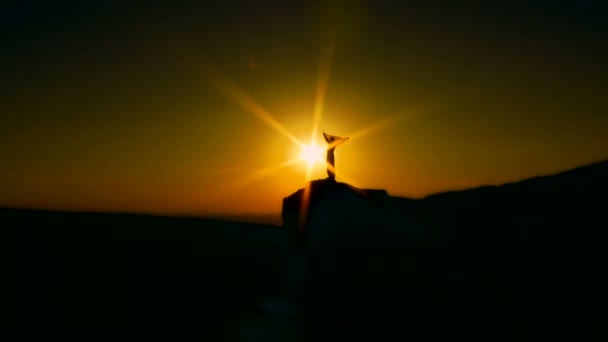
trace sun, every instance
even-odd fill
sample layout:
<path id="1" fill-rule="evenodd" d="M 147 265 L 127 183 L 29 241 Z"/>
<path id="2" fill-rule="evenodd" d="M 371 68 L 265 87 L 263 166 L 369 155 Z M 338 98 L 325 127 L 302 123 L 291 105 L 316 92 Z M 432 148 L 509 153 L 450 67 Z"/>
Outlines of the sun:
<path id="1" fill-rule="evenodd" d="M 302 145 L 302 151 L 300 155 L 300 159 L 306 161 L 310 167 L 311 166 L 316 163 L 323 163 L 323 159 L 325 151 L 325 149 L 314 144 L 308 145 Z"/>

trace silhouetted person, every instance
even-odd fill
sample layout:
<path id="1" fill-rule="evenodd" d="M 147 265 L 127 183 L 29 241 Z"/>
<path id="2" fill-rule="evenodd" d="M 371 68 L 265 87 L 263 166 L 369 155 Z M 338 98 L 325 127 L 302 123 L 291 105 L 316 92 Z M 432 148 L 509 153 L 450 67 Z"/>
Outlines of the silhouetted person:
<path id="1" fill-rule="evenodd" d="M 348 137 L 344 138 L 327 134 L 324 131 L 323 135 L 325 139 L 328 144 L 326 161 L 327 159 L 327 169 L 328 179 L 335 180 L 335 162 L 334 151 L 336 147 L 344 142 L 349 139 Z"/>

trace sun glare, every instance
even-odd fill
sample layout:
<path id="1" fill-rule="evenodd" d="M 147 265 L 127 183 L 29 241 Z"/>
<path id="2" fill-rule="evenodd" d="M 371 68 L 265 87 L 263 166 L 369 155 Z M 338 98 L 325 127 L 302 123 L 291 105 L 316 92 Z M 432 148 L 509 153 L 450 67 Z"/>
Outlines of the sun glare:
<path id="1" fill-rule="evenodd" d="M 251 114 L 301 148 L 300 156 L 274 166 L 263 168 L 246 175 L 231 183 L 235 189 L 241 187 L 258 179 L 275 173 L 284 168 L 301 161 L 305 161 L 307 166 L 306 181 L 311 181 L 315 164 L 326 164 L 325 159 L 326 148 L 330 148 L 333 146 L 321 147 L 316 144 L 317 137 L 321 123 L 334 51 L 334 42 L 332 38 L 323 49 L 320 63 L 315 98 L 311 139 L 308 146 L 299 140 L 280 122 L 241 88 L 209 66 L 203 65 L 198 69 L 206 75 L 209 82 L 214 85 L 243 109 Z M 400 111 L 399 115 L 390 116 L 381 121 L 348 134 L 350 140 L 357 139 L 387 128 L 395 124 L 405 116 Z M 306 202 L 307 192 L 304 192 L 304 202 Z M 327 163 L 328 168 L 333 167 Z"/>
<path id="2" fill-rule="evenodd" d="M 325 151 L 323 148 L 313 144 L 310 145 L 306 145 L 302 146 L 302 151 L 299 159 L 306 161 L 310 167 L 311 166 L 316 163 L 323 163 L 323 159 Z"/>

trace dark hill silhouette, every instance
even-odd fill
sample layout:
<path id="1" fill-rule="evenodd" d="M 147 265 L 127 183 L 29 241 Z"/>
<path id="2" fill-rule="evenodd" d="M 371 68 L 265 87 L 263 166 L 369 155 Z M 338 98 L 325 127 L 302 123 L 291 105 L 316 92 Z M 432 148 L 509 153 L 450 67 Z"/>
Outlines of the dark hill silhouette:
<path id="1" fill-rule="evenodd" d="M 348 185 L 324 180 L 309 183 L 310 205 L 304 234 L 297 234 L 303 189 L 284 199 L 283 216 L 290 243 L 298 239 L 307 265 L 302 267 L 307 287 L 298 291 L 304 305 L 308 307 L 315 326 L 340 317 L 357 329 L 336 329 L 335 333 L 343 337 L 346 331 L 352 332 L 352 337 L 360 337 L 366 332 L 373 336 L 389 331 L 389 335 L 453 338 L 457 335 L 480 340 L 511 340 L 557 338 L 588 339 L 606 322 L 604 313 L 606 283 L 601 272 L 607 260 L 606 197 L 608 193 L 608 161 L 550 176 L 539 177 L 515 183 L 433 195 L 420 200 L 390 197 L 383 191 L 358 189 Z M 388 307 L 398 308 L 399 315 L 387 314 Z M 323 327 L 328 332 L 333 325 Z"/>
<path id="2" fill-rule="evenodd" d="M 148 329 L 194 327 L 200 337 L 215 340 L 291 340 L 294 334 L 309 340 L 457 339 L 481 340 L 602 340 L 605 335 L 606 280 L 603 273 L 608 260 L 605 205 L 608 192 L 608 161 L 553 175 L 502 185 L 438 194 L 417 200 L 389 196 L 385 191 L 360 189 L 344 183 L 316 180 L 284 199 L 284 227 L 213 220 L 108 214 L 81 214 L 1 209 L 3 250 L 7 276 L 10 319 L 3 321 L 7 326 L 79 329 L 131 328 Z M 298 235 L 301 197 L 307 191 L 311 199 L 302 234 Z"/>

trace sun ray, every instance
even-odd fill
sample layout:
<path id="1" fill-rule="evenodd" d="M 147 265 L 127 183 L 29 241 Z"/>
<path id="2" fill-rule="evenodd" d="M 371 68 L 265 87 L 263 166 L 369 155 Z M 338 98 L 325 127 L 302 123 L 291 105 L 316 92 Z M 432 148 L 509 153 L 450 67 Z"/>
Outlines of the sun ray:
<path id="1" fill-rule="evenodd" d="M 421 111 L 412 107 L 409 107 L 405 109 L 400 111 L 395 114 L 386 117 L 381 120 L 371 124 L 371 125 L 361 128 L 344 136 L 352 140 L 359 139 L 366 136 L 389 128 L 403 121 L 410 120 L 420 115 Z M 329 145 L 328 148 L 336 147 L 337 142 Z"/>
<path id="2" fill-rule="evenodd" d="M 256 171 L 251 174 L 244 177 L 239 178 L 230 183 L 228 186 L 232 188 L 240 188 L 257 180 L 264 177 L 269 176 L 279 171 L 279 170 L 292 165 L 300 161 L 300 158 L 298 157 L 283 162 L 277 165 L 262 168 Z"/>
<path id="3" fill-rule="evenodd" d="M 301 147 L 304 144 L 299 140 L 284 126 L 279 122 L 266 110 L 247 94 L 243 89 L 239 87 L 232 81 L 209 68 L 204 68 L 204 71 L 209 81 L 225 94 L 247 111 L 252 114 L 270 127 L 290 140 L 296 145 Z"/>
<path id="4" fill-rule="evenodd" d="M 302 160 L 298 157 L 283 162 L 277 165 L 274 165 L 257 169 L 246 175 L 227 182 L 220 182 L 209 188 L 204 189 L 206 196 L 214 196 L 222 194 L 223 195 L 231 194 L 242 189 L 244 187 L 264 177 L 274 174 L 282 169 L 295 164 Z"/>
<path id="5" fill-rule="evenodd" d="M 309 163 L 308 162 L 306 176 L 305 181 L 307 182 L 311 180 L 312 176 L 312 172 L 313 164 Z"/>
<path id="6" fill-rule="evenodd" d="M 298 239 L 303 238 L 302 234 L 304 233 L 305 227 L 307 223 L 309 210 L 310 201 L 311 183 L 307 181 L 305 186 L 303 190 L 302 197 L 300 203 L 300 209 L 298 217 Z"/>
<path id="7" fill-rule="evenodd" d="M 311 136 L 311 144 L 317 143 L 315 142 L 317 137 L 323 110 L 331 68 L 334 51 L 334 42 L 333 40 L 323 48 L 319 69 L 313 116 L 313 126 Z"/>
<path id="8" fill-rule="evenodd" d="M 403 113 L 400 113 L 387 117 L 368 126 L 362 128 L 358 130 L 347 135 L 351 139 L 355 140 L 366 136 L 370 134 L 378 132 L 386 129 L 398 123 L 406 118 L 406 115 Z"/>

